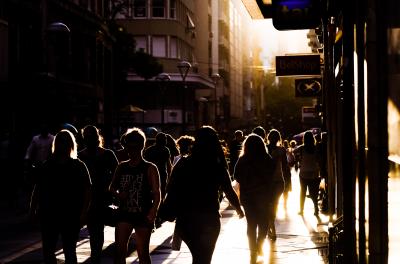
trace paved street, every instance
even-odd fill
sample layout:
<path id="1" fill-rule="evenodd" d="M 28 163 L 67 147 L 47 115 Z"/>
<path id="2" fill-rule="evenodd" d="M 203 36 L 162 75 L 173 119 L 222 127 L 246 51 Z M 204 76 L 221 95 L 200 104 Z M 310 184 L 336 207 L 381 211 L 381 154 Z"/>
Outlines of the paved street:
<path id="1" fill-rule="evenodd" d="M 266 242 L 264 251 L 266 256 L 259 259 L 259 263 L 327 263 L 328 217 L 321 215 L 319 221 L 313 214 L 312 200 L 306 198 L 305 212 L 303 217 L 297 214 L 299 206 L 297 173 L 293 177 L 293 190 L 290 195 L 287 211 L 280 205 L 276 222 L 277 236 L 276 242 Z M 246 232 L 246 224 L 245 219 L 239 219 L 227 202 L 223 201 L 221 206 L 222 222 L 222 228 L 213 258 L 212 264 L 227 263 L 249 263 L 249 256 Z M 0 245 L 0 263 L 41 263 L 41 243 L 37 232 L 29 231 L 22 235 L 16 236 L 14 240 L 10 238 L 7 245 Z M 180 251 L 172 251 L 170 244 L 171 236 L 175 224 L 168 222 L 154 232 L 151 241 L 151 253 L 153 264 L 191 264 L 191 255 L 184 242 Z M 90 250 L 87 231 L 83 228 L 77 250 L 80 263 L 89 263 Z M 114 228 L 106 227 L 106 240 L 104 246 L 103 263 L 112 263 L 114 232 Z M 134 242 L 132 242 L 132 249 L 126 263 L 138 263 L 136 251 L 134 249 Z M 57 258 L 63 263 L 63 254 L 60 250 Z M 8 243 L 14 243 L 14 248 Z"/>

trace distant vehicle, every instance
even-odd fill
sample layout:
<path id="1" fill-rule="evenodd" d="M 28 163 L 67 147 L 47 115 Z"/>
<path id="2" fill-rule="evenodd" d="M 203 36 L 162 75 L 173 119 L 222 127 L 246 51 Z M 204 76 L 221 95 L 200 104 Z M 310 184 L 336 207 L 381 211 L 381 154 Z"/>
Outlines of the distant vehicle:
<path id="1" fill-rule="evenodd" d="M 311 128 L 307 130 L 293 136 L 293 138 L 297 143 L 298 145 L 302 144 L 303 138 L 304 133 L 307 131 L 312 131 L 313 135 L 315 136 L 320 134 L 321 132 L 321 128 Z"/>

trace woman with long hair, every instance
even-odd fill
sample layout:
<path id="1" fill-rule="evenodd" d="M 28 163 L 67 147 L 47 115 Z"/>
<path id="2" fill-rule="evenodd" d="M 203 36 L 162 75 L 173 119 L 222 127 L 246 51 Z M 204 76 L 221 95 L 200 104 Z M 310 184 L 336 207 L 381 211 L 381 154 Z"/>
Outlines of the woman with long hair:
<path id="1" fill-rule="evenodd" d="M 210 264 L 212 257 L 219 234 L 221 226 L 219 208 L 220 204 L 219 199 L 220 190 L 222 190 L 240 217 L 244 216 L 237 196 L 232 187 L 226 159 L 216 131 L 211 126 L 203 126 L 196 131 L 194 144 L 191 153 L 187 158 L 183 157 L 176 164 L 173 169 L 167 191 L 175 189 L 179 192 L 179 200 L 176 224 L 177 232 L 190 249 L 193 260 L 192 264 Z"/>
<path id="2" fill-rule="evenodd" d="M 306 131 L 303 136 L 303 144 L 294 150 L 298 155 L 300 160 L 299 162 L 300 170 L 299 174 L 300 182 L 300 209 L 299 214 L 303 215 L 305 199 L 307 190 L 308 189 L 309 193 L 314 205 L 314 215 L 317 216 L 319 215 L 318 201 L 318 196 L 320 181 L 319 173 L 318 154 L 315 137 L 311 131 Z"/>
<path id="3" fill-rule="evenodd" d="M 87 226 L 90 236 L 91 260 L 91 264 L 100 263 L 102 250 L 104 242 L 104 228 L 106 221 L 106 216 L 107 208 L 112 202 L 111 195 L 108 188 L 118 163 L 118 161 L 113 151 L 103 146 L 103 138 L 98 128 L 92 125 L 87 125 L 82 130 L 82 136 L 84 147 L 78 154 L 78 156 L 86 165 L 91 176 L 92 182 L 91 203 L 90 203 Z"/>
<path id="4" fill-rule="evenodd" d="M 268 143 L 267 147 L 269 152 L 276 164 L 275 169 L 272 174 L 272 202 L 270 205 L 271 212 L 271 216 L 269 220 L 269 231 L 268 235 L 271 240 L 274 241 L 276 240 L 275 220 L 279 202 L 279 200 L 285 189 L 289 187 L 289 185 L 284 183 L 290 183 L 290 170 L 287 164 L 286 150 L 282 145 L 282 140 L 280 132 L 275 129 L 269 131 L 267 137 Z"/>
<path id="5" fill-rule="evenodd" d="M 64 254 L 66 263 L 73 264 L 77 263 L 76 246 L 79 236 L 80 228 L 84 225 L 89 204 L 91 180 L 88 170 L 84 163 L 77 158 L 77 146 L 74 135 L 69 131 L 64 129 L 57 133 L 53 142 L 52 153 L 48 160 L 40 167 L 38 174 L 39 179 L 32 197 L 32 209 L 37 209 L 38 211 L 42 237 L 42 245 L 45 264 L 57 264 L 56 253 L 58 237 L 61 236 Z"/>
<path id="6" fill-rule="evenodd" d="M 250 263 L 256 263 L 258 255 L 263 255 L 263 246 L 268 230 L 267 225 L 269 214 L 269 210 L 267 206 L 271 201 L 271 173 L 274 168 L 274 163 L 266 148 L 264 141 L 259 135 L 252 133 L 246 137 L 237 163 L 234 170 L 234 178 L 239 184 L 240 196 L 240 200 L 245 210 L 247 223 L 247 231 L 250 253 Z"/>

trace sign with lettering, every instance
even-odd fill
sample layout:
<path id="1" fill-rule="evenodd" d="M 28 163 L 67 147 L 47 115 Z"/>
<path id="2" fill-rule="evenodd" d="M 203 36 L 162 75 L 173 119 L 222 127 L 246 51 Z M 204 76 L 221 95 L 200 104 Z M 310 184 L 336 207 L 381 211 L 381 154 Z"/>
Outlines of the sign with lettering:
<path id="1" fill-rule="evenodd" d="M 272 18 L 274 27 L 279 30 L 300 29 L 309 29 L 316 28 L 320 24 L 321 20 L 321 16 L 322 12 L 319 9 L 318 0 L 272 0 Z"/>
<path id="2" fill-rule="evenodd" d="M 322 79 L 320 78 L 303 78 L 299 79 L 295 79 L 295 96 L 298 97 L 313 97 L 321 95 L 322 89 Z"/>
<path id="3" fill-rule="evenodd" d="M 309 55 L 300 55 L 280 56 L 276 56 L 276 76 L 283 76 L 304 75 L 320 75 L 321 71 L 320 66 L 320 54 L 311 54 Z"/>

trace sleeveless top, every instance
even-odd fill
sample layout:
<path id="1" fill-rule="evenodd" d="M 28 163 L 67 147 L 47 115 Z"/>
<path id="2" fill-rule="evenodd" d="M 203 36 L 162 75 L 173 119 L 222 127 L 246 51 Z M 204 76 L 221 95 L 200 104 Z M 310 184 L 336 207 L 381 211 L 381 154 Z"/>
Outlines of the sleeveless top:
<path id="1" fill-rule="evenodd" d="M 143 161 L 136 166 L 131 166 L 128 162 L 124 162 L 119 165 L 120 169 L 119 190 L 128 192 L 128 196 L 127 200 L 121 202 L 119 208 L 123 211 L 131 213 L 147 213 L 150 209 L 152 205 L 153 200 L 150 186 L 148 176 L 148 170 L 150 163 Z"/>

